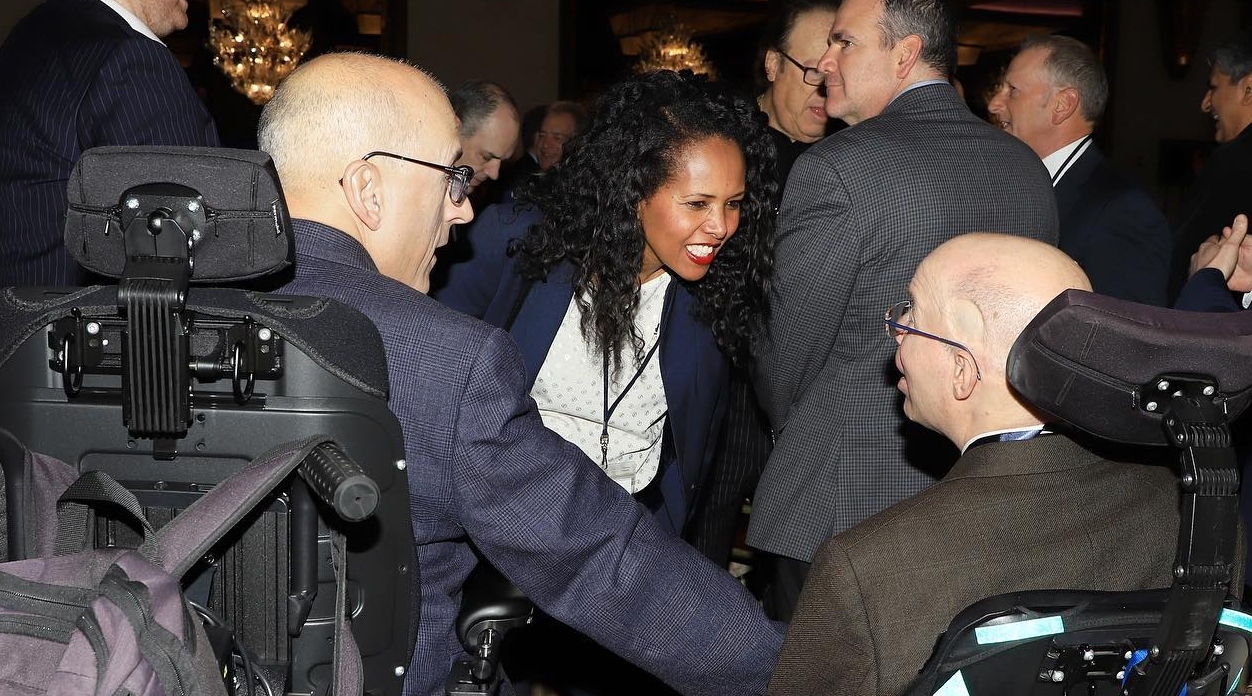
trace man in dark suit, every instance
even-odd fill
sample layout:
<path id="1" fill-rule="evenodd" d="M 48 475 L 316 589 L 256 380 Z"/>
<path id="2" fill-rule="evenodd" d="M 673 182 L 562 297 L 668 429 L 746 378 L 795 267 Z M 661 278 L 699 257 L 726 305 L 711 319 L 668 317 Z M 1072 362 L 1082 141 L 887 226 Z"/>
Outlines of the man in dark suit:
<path id="1" fill-rule="evenodd" d="M 934 251 L 919 267 L 908 289 L 909 299 L 894 306 L 885 319 L 893 338 L 907 417 L 943 435 L 964 453 L 940 483 L 831 539 L 819 550 L 769 688 L 777 696 L 844 694 L 895 696 L 904 693 L 952 618 L 968 605 L 987 596 L 1028 589 L 1134 590 L 1170 585 L 1179 507 L 1177 478 L 1170 467 L 1112 462 L 1062 434 L 1049 434 L 1042 415 L 1017 398 L 1005 375 L 1008 352 L 1023 328 L 1054 296 L 1068 288 L 1090 289 L 1080 267 L 1060 251 L 1037 241 L 1004 235 L 959 235 Z"/>
<path id="2" fill-rule="evenodd" d="M 77 285 L 85 276 L 63 247 L 63 229 L 67 207 L 66 184 L 72 167 L 85 149 L 102 145 L 219 145 L 215 126 L 179 64 L 160 38 L 187 26 L 186 0 L 46 0 L 16 25 L 0 48 L 0 92 L 4 97 L 0 119 L 0 193 L 0 285 Z"/>
<path id="3" fill-rule="evenodd" d="M 403 429 L 420 579 L 420 623 L 405 694 L 436 696 L 453 661 L 464 653 L 452 630 L 464 581 L 480 553 L 544 610 L 687 694 L 763 693 L 782 636 L 742 586 L 655 523 L 650 514 L 575 447 L 544 428 L 534 403 L 526 394 L 523 362 L 508 335 L 426 297 L 435 248 L 446 241 L 449 227 L 474 218 L 465 196 L 472 172 L 450 168 L 460 152 L 456 118 L 438 83 L 417 69 L 380 57 L 344 53 L 324 55 L 294 71 L 280 86 L 262 114 L 258 142 L 275 160 L 293 219 L 296 241 L 295 279 L 283 292 L 330 297 L 360 310 L 376 324 L 384 342 L 391 390 L 389 402 Z M 394 123 L 421 124 L 420 128 L 395 129 Z"/>
<path id="4" fill-rule="evenodd" d="M 1108 81 L 1097 56 L 1083 43 L 1064 36 L 1040 35 L 1027 39 L 1010 63 L 1000 89 L 987 106 L 1004 129 L 1027 144 L 1045 163 L 1055 187 L 1060 223 L 1059 248 L 1077 261 L 1087 273 L 1095 292 L 1155 306 L 1165 306 L 1172 238 L 1168 224 L 1144 188 L 1115 170 L 1091 139 L 1108 99 Z"/>
<path id="5" fill-rule="evenodd" d="M 944 444 L 927 443 L 922 432 L 907 430 L 888 376 L 891 350 L 880 339 L 882 309 L 900 297 L 918 262 L 935 247 L 956 234 L 989 230 L 1032 236 L 1055 244 L 1058 227 L 1055 201 L 1043 164 L 1024 144 L 972 115 L 946 79 L 955 63 L 955 25 L 943 0 L 845 0 L 836 14 L 828 48 L 817 66 L 825 75 L 827 114 L 850 125 L 801 154 L 789 177 L 779 215 L 770 339 L 759 355 L 758 391 L 777 439 L 756 493 L 747 543 L 774 554 L 778 570 L 771 595 L 779 619 L 788 615 L 808 564 L 820 543 L 880 510 L 926 488 L 953 458 Z"/>
<path id="6" fill-rule="evenodd" d="M 1170 280 L 1170 298 L 1175 298 L 1188 276 L 1188 262 L 1203 240 L 1218 233 L 1239 213 L 1252 213 L 1252 143 L 1252 62 L 1252 29 L 1246 29 L 1218 46 L 1209 57 L 1211 71 L 1207 90 L 1200 108 L 1213 117 L 1215 128 L 1215 140 L 1219 145 L 1208 158 L 1199 176 L 1190 188 L 1173 221 L 1175 243 Z"/>

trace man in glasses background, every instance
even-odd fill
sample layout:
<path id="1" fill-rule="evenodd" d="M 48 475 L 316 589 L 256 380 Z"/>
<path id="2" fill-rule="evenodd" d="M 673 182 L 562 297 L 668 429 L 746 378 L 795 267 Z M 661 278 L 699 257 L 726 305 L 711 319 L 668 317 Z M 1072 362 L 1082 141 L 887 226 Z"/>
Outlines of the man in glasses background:
<path id="1" fill-rule="evenodd" d="M 942 435 L 963 453 L 941 482 L 826 542 L 818 552 L 786 640 L 769 692 L 794 696 L 842 693 L 866 696 L 902 695 L 953 618 L 969 604 L 989 596 L 1020 590 L 1058 588 L 1118 591 L 1169 586 L 1178 520 L 1178 483 L 1170 468 L 1110 461 L 1067 436 L 1048 432 L 1044 415 L 1019 399 L 1006 380 L 1006 363 L 1010 347 L 1033 317 L 1062 290 L 1091 288 L 1079 265 L 1054 247 L 1022 237 L 976 233 L 954 237 L 924 259 L 906 290 L 909 299 L 891 306 L 884 321 L 888 334 L 877 339 L 894 347 L 907 418 Z"/>
<path id="2" fill-rule="evenodd" d="M 261 116 L 258 141 L 275 161 L 293 221 L 296 250 L 295 277 L 283 292 L 333 298 L 368 315 L 378 328 L 386 350 L 391 406 L 403 429 L 420 584 L 420 620 L 412 663 L 406 668 L 406 695 L 441 695 L 450 666 L 464 653 L 452 630 L 464 580 L 477 562 L 476 549 L 546 612 L 652 673 L 684 694 L 762 694 L 781 642 L 781 628 L 771 623 L 743 587 L 667 531 L 577 448 L 545 428 L 528 394 L 520 353 L 506 333 L 447 308 L 426 296 L 433 255 L 452 225 L 471 221 L 474 212 L 464 195 L 473 172 L 451 166 L 461 154 L 456 117 L 441 87 L 425 73 L 399 62 L 360 54 L 327 54 L 297 68 L 279 87 Z"/>

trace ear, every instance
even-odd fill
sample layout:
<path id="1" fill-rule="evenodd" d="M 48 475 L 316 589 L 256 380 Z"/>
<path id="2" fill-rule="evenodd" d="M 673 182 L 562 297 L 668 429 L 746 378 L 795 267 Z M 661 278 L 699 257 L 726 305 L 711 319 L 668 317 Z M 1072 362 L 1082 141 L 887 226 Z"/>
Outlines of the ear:
<path id="1" fill-rule="evenodd" d="M 340 185 L 351 209 L 358 219 L 371 231 L 377 231 L 382 223 L 382 213 L 384 202 L 384 193 L 380 171 L 371 163 L 362 160 L 358 160 L 348 165 L 346 169 Z"/>
<path id="2" fill-rule="evenodd" d="M 1066 87 L 1058 90 L 1053 99 L 1054 103 L 1050 116 L 1053 125 L 1060 125 L 1080 112 L 1080 98 L 1077 90 L 1072 87 Z"/>
<path id="3" fill-rule="evenodd" d="M 923 45 L 922 39 L 914 34 L 910 34 L 899 41 L 893 49 L 895 64 L 895 76 L 899 79 L 903 79 L 909 76 L 915 65 L 919 60 Z"/>
<path id="4" fill-rule="evenodd" d="M 958 401 L 963 401 L 971 397 L 979 381 L 975 364 L 969 353 L 955 348 L 951 350 L 954 354 L 952 386 L 953 397 Z"/>
<path id="5" fill-rule="evenodd" d="M 1238 85 L 1240 101 L 1241 105 L 1252 105 L 1252 74 L 1249 74 L 1239 81 Z"/>
<path id="6" fill-rule="evenodd" d="M 781 57 L 777 50 L 772 49 L 768 49 L 765 54 L 764 65 L 764 69 L 766 77 L 769 82 L 775 81 L 781 65 Z"/>

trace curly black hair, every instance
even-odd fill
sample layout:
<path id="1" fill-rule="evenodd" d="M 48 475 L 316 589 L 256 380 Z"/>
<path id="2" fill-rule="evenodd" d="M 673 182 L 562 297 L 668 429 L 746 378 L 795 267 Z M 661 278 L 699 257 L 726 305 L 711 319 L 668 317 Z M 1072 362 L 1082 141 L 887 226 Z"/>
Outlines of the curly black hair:
<path id="1" fill-rule="evenodd" d="M 639 275 L 646 243 L 637 207 L 673 177 L 687 147 L 709 138 L 723 138 L 737 144 L 745 159 L 746 186 L 737 232 L 725 242 L 702 280 L 685 284 L 695 299 L 694 319 L 710 327 L 720 349 L 741 366 L 767 322 L 769 285 L 772 274 L 773 206 L 777 191 L 774 145 L 764 115 L 747 99 L 690 72 L 659 71 L 629 78 L 609 88 L 599 99 L 587 131 L 567 143 L 560 164 L 523 185 L 516 194 L 520 203 L 536 205 L 544 216 L 515 246 L 521 276 L 538 281 L 564 261 L 575 265 L 574 287 L 582 318 L 582 334 L 603 354 L 610 355 L 615 368 L 621 368 L 623 348 L 629 343 L 636 363 L 642 360 L 644 342 L 633 324 L 639 301 Z"/>

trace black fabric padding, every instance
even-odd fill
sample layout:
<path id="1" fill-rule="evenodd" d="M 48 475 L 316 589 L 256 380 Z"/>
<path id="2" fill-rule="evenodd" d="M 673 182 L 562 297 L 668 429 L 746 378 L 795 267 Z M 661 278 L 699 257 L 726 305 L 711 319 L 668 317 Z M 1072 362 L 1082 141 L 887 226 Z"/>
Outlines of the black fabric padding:
<path id="1" fill-rule="evenodd" d="M 191 288 L 188 294 L 186 310 L 215 317 L 236 318 L 250 316 L 260 324 L 277 332 L 290 346 L 298 349 L 335 376 L 370 395 L 385 400 L 389 393 L 386 363 L 376 357 L 384 355 L 382 341 L 373 323 L 363 314 L 334 300 L 227 290 L 215 288 Z M 6 288 L 0 291 L 0 326 L 6 329 L 0 336 L 0 363 L 7 361 L 26 340 L 56 320 L 71 315 L 71 309 L 78 308 L 85 317 L 109 317 L 118 315 L 116 286 L 97 286 L 66 293 L 29 288 Z"/>
<path id="2" fill-rule="evenodd" d="M 1142 407 L 1150 401 L 1164 402 L 1159 393 L 1141 388 L 1162 374 L 1209 375 L 1217 381 L 1216 403 L 1224 405 L 1231 421 L 1252 401 L 1252 311 L 1225 313 L 1186 312 L 1143 305 L 1077 290 L 1068 290 L 1056 297 L 1025 329 L 1012 348 L 1007 365 L 1008 382 L 1031 403 L 1066 422 L 1099 437 L 1123 443 L 1168 444 L 1160 413 L 1151 413 Z"/>
<path id="3" fill-rule="evenodd" d="M 79 263 L 93 272 L 110 277 L 121 277 L 126 261 L 119 209 L 122 193 L 138 185 L 169 183 L 193 188 L 203 196 L 209 220 L 194 248 L 193 284 L 249 279 L 271 273 L 290 264 L 294 255 L 289 216 L 272 161 L 264 152 L 221 148 L 132 146 L 107 146 L 88 149 L 73 168 L 67 188 L 69 206 L 65 223 L 65 239 L 68 250 Z"/>

